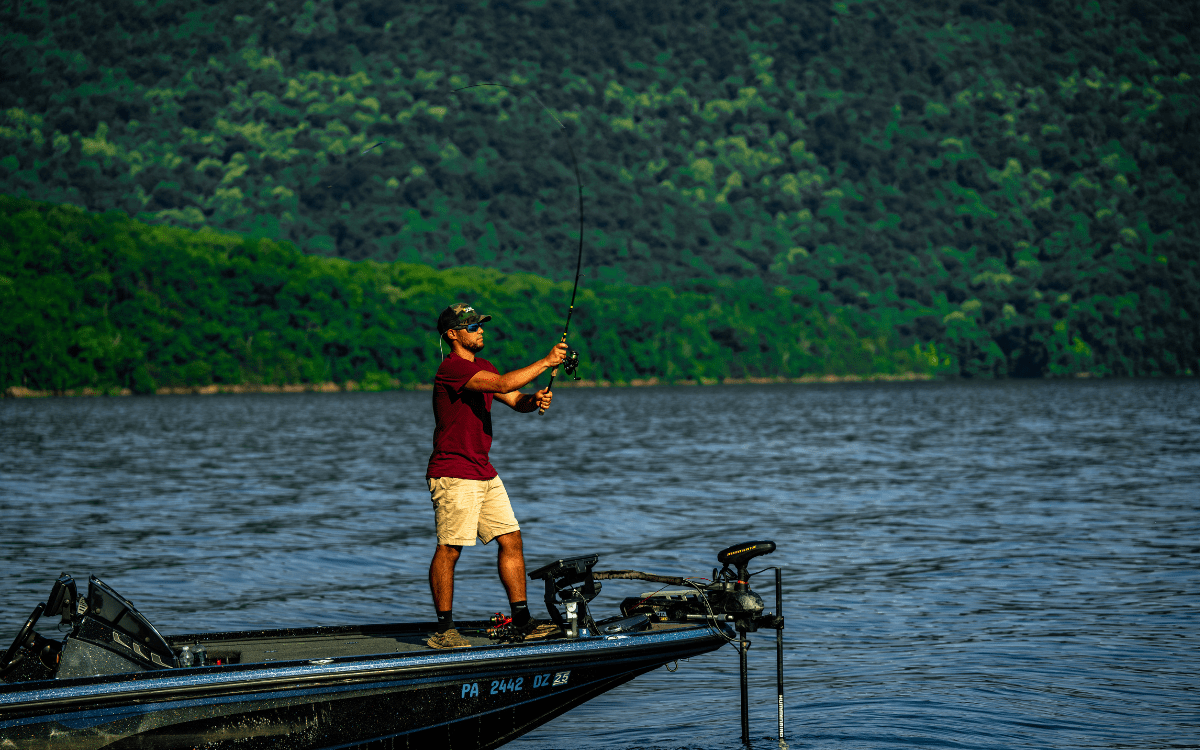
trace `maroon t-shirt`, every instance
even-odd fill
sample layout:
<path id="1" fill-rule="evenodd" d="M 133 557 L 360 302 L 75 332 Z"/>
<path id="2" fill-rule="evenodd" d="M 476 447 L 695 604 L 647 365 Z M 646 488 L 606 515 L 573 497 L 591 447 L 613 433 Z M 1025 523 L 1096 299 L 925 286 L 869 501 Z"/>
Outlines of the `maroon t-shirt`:
<path id="1" fill-rule="evenodd" d="M 494 394 L 465 390 L 465 385 L 478 371 L 499 372 L 488 360 L 477 357 L 472 363 L 452 353 L 444 359 L 435 376 L 433 395 L 433 407 L 436 423 L 433 441 L 433 449 L 427 469 L 427 478 L 444 477 L 477 480 L 488 480 L 498 476 L 488 457 L 492 439 L 492 426 L 490 412 Z"/>

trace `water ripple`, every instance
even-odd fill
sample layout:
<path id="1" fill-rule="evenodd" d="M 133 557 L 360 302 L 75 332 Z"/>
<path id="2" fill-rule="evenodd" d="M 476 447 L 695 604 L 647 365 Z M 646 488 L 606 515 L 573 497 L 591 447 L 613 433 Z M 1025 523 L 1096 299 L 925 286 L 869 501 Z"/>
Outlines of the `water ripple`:
<path id="1" fill-rule="evenodd" d="M 742 387 L 560 391 L 548 416 L 515 415 L 498 406 L 494 459 L 515 501 L 532 565 L 572 553 L 599 552 L 605 566 L 707 576 L 718 548 L 747 539 L 774 538 L 780 550 L 762 563 L 785 566 L 788 741 L 793 748 L 1168 748 L 1200 745 L 1196 628 L 1200 591 L 1200 388 L 1191 380 Z M 432 430 L 428 393 L 378 393 L 0 401 L 0 581 L 6 593 L 0 633 L 14 632 L 60 571 L 98 574 L 127 595 L 164 631 L 430 619 L 425 575 L 433 541 L 432 514 L 422 478 Z M 738 748 L 737 657 L 727 650 L 645 676 L 515 742 L 512 747 L 641 748 Z M 480 617 L 505 606 L 490 548 L 474 548 L 461 561 L 456 613 Z M 756 744 L 771 744 L 774 727 L 773 633 L 753 635 L 751 697 Z M 637 583 L 606 582 L 602 602 L 642 591 Z"/>

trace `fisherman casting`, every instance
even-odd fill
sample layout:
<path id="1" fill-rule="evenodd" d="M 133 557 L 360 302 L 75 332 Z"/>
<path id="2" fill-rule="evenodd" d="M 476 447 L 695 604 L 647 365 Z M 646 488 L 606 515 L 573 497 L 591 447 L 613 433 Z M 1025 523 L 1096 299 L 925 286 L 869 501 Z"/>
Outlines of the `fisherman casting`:
<path id="1" fill-rule="evenodd" d="M 562 363 L 568 351 L 565 342 L 555 345 L 546 356 L 525 367 L 501 375 L 489 361 L 475 355 L 484 348 L 484 323 L 492 319 L 461 302 L 444 309 L 437 321 L 438 333 L 451 349 L 435 373 L 433 407 L 436 422 L 431 455 L 426 476 L 436 518 L 437 546 L 429 571 L 430 586 L 438 622 L 436 633 L 428 639 L 428 645 L 435 648 L 469 647 L 470 643 L 455 629 L 452 611 L 455 567 L 464 546 L 474 546 L 477 538 L 486 544 L 495 539 L 498 545 L 498 572 L 510 602 L 513 625 L 526 639 L 544 638 L 557 631 L 557 626 L 532 619 L 527 605 L 524 556 L 520 529 L 502 481 L 488 458 L 493 435 L 490 411 L 494 397 L 523 414 L 547 409 L 553 397 L 548 387 L 530 395 L 518 391 L 546 371 Z"/>

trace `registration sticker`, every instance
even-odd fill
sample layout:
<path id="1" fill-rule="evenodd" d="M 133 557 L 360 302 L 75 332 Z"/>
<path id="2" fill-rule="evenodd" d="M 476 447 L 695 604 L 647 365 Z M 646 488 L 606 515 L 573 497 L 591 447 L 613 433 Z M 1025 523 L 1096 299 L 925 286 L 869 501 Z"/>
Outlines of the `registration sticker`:
<path id="1" fill-rule="evenodd" d="M 552 686 L 558 686 L 567 684 L 570 672 L 569 670 L 556 673 L 553 681 Z"/>

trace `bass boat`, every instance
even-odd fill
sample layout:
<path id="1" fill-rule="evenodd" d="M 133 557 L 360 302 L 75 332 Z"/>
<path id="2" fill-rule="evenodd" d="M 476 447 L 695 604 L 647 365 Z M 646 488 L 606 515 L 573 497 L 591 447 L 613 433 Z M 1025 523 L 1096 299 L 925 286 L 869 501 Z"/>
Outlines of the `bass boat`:
<path id="1" fill-rule="evenodd" d="M 122 748 L 495 748 L 648 671 L 734 643 L 740 647 L 743 670 L 743 731 L 745 735 L 745 634 L 763 627 L 783 630 L 776 567 L 776 613 L 765 613 L 762 598 L 749 587 L 748 560 L 775 550 L 774 542 L 750 542 L 728 548 L 717 555 L 722 567 L 709 582 L 629 571 L 595 571 L 596 554 L 560 559 L 529 573 L 531 579 L 544 581 L 546 606 L 557 630 L 550 638 L 530 642 L 505 622 L 462 622 L 458 627 L 472 647 L 442 650 L 427 647 L 432 622 L 162 635 L 133 604 L 93 575 L 83 596 L 69 574 L 56 580 L 45 603 L 38 604 L 0 663 L 0 750 Z M 677 587 L 625 599 L 614 616 L 596 619 L 590 606 L 605 579 L 647 580 Z M 58 619 L 67 632 L 60 640 L 35 631 L 42 617 Z"/>

